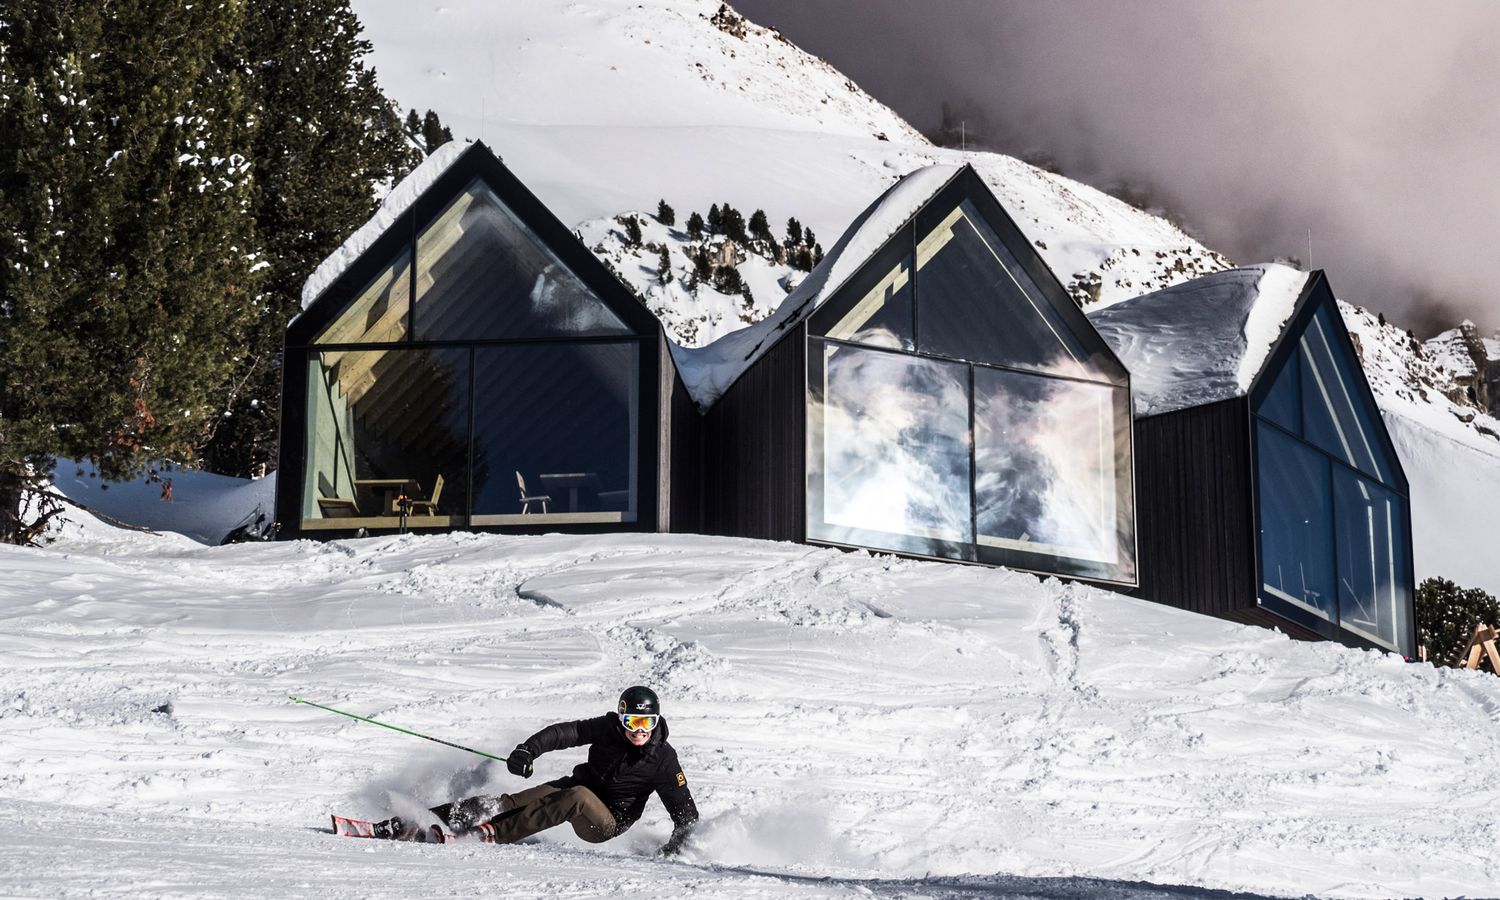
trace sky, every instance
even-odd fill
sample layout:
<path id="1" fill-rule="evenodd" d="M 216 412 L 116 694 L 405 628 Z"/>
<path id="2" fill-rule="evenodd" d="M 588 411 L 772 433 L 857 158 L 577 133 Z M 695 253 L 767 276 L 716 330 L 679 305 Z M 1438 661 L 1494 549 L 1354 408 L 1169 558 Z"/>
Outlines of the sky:
<path id="1" fill-rule="evenodd" d="M 1500 290 L 1492 282 L 1500 191 L 1500 64 L 1500 4 L 1484 0 L 1443 0 L 1437 3 L 1260 0 L 1210 4 L 1193 0 L 1048 0 L 951 0 L 918 4 L 904 0 L 737 0 L 736 9 L 826 59 L 928 134 L 942 125 L 944 103 L 977 145 L 1025 157 L 1161 212 L 1240 264 L 1288 258 L 1326 270 L 1340 298 L 1375 310 L 1424 337 L 1470 317 L 1488 333 L 1500 327 Z"/>

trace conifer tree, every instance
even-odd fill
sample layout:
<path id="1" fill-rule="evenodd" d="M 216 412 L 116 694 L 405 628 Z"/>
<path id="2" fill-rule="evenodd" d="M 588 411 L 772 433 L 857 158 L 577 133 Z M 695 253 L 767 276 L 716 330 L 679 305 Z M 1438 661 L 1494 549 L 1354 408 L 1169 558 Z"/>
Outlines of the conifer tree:
<path id="1" fill-rule="evenodd" d="M 668 283 L 672 280 L 670 255 L 666 246 L 662 246 L 659 253 L 659 259 L 657 269 L 657 274 L 658 282 L 664 285 Z"/>
<path id="2" fill-rule="evenodd" d="M 675 212 L 671 206 L 666 203 L 665 199 L 660 199 L 658 205 L 656 217 L 662 224 L 670 227 L 675 226 Z"/>
<path id="3" fill-rule="evenodd" d="M 629 247 L 637 247 L 641 246 L 643 239 L 641 227 L 639 220 L 635 215 L 625 217 L 623 222 L 625 233 L 626 242 Z"/>
<path id="4" fill-rule="evenodd" d="M 223 68 L 239 72 L 256 119 L 250 142 L 255 187 L 253 216 L 262 251 L 264 287 L 243 362 L 232 381 L 237 386 L 202 455 L 213 472 L 246 476 L 263 463 L 275 465 L 280 411 L 281 353 L 287 321 L 300 310 L 302 284 L 322 260 L 375 211 L 377 187 L 402 177 L 423 158 L 406 133 L 418 120 L 413 109 L 403 125 L 396 107 L 383 95 L 365 59 L 371 48 L 347 0 L 261 0 L 246 4 L 244 26 L 222 56 Z M 419 143 L 428 139 L 426 129 L 437 117 L 429 111 Z"/>
<path id="5" fill-rule="evenodd" d="M 240 72 L 219 68 L 215 59 L 241 27 L 245 6 L 238 0 L 178 5 L 167 23 L 158 4 L 142 0 L 10 0 L 0 16 L 0 129 L 7 151 L 0 155 L 0 403 L 0 542 L 19 543 L 33 535 L 19 517 L 22 496 L 50 473 L 55 458 L 80 460 L 110 479 L 131 476 L 155 460 L 190 462 L 242 351 L 241 339 L 258 296 L 245 99 Z"/>
<path id="6" fill-rule="evenodd" d="M 721 209 L 721 232 L 731 240 L 741 244 L 748 243 L 748 236 L 746 232 L 744 215 L 727 203 Z"/>
<path id="7" fill-rule="evenodd" d="M 710 262 L 707 250 L 700 250 L 693 256 L 694 266 L 694 273 L 697 280 L 702 281 L 710 279 L 713 273 L 713 268 Z"/>
<path id="8" fill-rule="evenodd" d="M 429 155 L 443 145 L 452 141 L 453 137 L 450 129 L 441 123 L 439 116 L 435 111 L 428 109 L 424 115 L 421 134 L 424 151 Z"/>
<path id="9" fill-rule="evenodd" d="M 698 212 L 694 211 L 690 215 L 687 222 L 687 227 L 689 238 L 696 241 L 701 240 L 704 236 L 705 223 L 703 218 Z"/>
<path id="10" fill-rule="evenodd" d="M 763 241 L 768 244 L 775 244 L 774 237 L 770 231 L 766 213 L 761 209 L 757 209 L 752 213 L 749 223 L 749 233 L 752 238 Z"/>
<path id="11" fill-rule="evenodd" d="M 738 270 L 732 266 L 718 266 L 713 269 L 713 284 L 716 290 L 726 294 L 738 293 L 742 287 L 742 279 Z"/>
<path id="12" fill-rule="evenodd" d="M 707 217 L 707 233 L 711 235 L 721 234 L 723 223 L 721 210 L 717 204 L 712 204 Z"/>
<path id="13" fill-rule="evenodd" d="M 787 220 L 787 234 L 786 243 L 789 249 L 801 245 L 802 241 L 802 226 L 794 217 Z"/>

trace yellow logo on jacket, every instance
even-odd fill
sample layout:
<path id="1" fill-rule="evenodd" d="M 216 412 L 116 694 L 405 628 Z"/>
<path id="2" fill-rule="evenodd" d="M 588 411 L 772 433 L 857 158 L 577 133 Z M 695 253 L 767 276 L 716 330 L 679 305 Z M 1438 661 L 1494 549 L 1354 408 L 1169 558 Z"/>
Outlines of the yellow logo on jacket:
<path id="1" fill-rule="evenodd" d="M 685 776 L 683 772 L 679 772 L 676 776 L 677 784 L 680 787 L 686 787 L 686 780 Z"/>

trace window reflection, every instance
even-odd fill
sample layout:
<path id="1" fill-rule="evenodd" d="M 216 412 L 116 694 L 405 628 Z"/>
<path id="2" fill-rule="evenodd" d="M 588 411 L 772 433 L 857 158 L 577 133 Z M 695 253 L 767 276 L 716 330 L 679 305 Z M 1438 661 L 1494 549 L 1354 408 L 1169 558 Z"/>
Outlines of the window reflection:
<path id="1" fill-rule="evenodd" d="M 814 322 L 815 331 L 829 337 L 877 347 L 893 349 L 912 349 L 912 310 L 911 257 L 907 256 L 888 270 L 834 321 L 827 313 Z"/>
<path id="2" fill-rule="evenodd" d="M 371 281 L 314 339 L 314 343 L 324 344 L 343 343 L 391 343 L 403 340 L 406 334 L 410 307 L 410 252 L 402 250 L 390 265 L 379 272 Z"/>
<path id="3" fill-rule="evenodd" d="M 308 399 L 303 511 L 303 528 L 396 528 L 404 506 L 410 527 L 448 527 L 461 522 L 467 490 L 468 351 L 464 349 L 426 350 L 388 347 L 311 353 L 308 362 Z"/>
<path id="4" fill-rule="evenodd" d="M 1262 588 L 1272 596 L 1288 602 L 1323 619 L 1334 619 L 1335 603 L 1329 460 L 1325 456 L 1264 422 L 1257 422 Z"/>
<path id="5" fill-rule="evenodd" d="M 984 368 L 975 368 L 976 491 L 978 540 L 981 545 L 1085 560 L 1112 565 L 1120 562 L 1118 490 L 1119 482 L 1115 417 L 1117 388 Z"/>
<path id="6" fill-rule="evenodd" d="M 1301 395 L 1299 382 L 1300 352 L 1294 352 L 1284 364 L 1256 413 L 1275 422 L 1294 434 L 1301 434 Z"/>
<path id="7" fill-rule="evenodd" d="M 1332 340 L 1333 330 L 1325 309 L 1319 309 L 1301 338 L 1300 346 L 1303 410 L 1307 438 L 1345 462 L 1383 481 L 1390 481 L 1389 469 L 1383 464 L 1384 456 L 1372 431 L 1378 412 L 1369 408 L 1360 392 L 1349 384 L 1349 379 L 1356 376 L 1346 368 L 1351 363 Z"/>
<path id="8" fill-rule="evenodd" d="M 416 338 L 423 340 L 464 340 L 488 338 L 558 336 L 581 334 L 629 334 L 626 325 L 606 306 L 531 233 L 482 181 L 477 179 L 417 237 L 417 273 Z"/>
<path id="9" fill-rule="evenodd" d="M 816 539 L 934 555 L 961 556 L 972 539 L 968 418 L 968 378 L 965 366 L 898 354 L 814 341 L 812 361 L 815 392 L 811 407 L 809 468 L 814 489 L 809 499 L 809 533 Z"/>
<path id="10" fill-rule="evenodd" d="M 639 345 L 634 342 L 516 344 L 475 349 L 474 457 L 474 525 L 536 524 L 543 522 L 634 522 L 637 517 L 637 446 L 639 390 Z"/>
<path id="11" fill-rule="evenodd" d="M 1396 648 L 1408 628 L 1407 618 L 1411 598 L 1406 582 L 1407 569 L 1405 524 L 1398 496 L 1349 471 L 1336 466 L 1334 476 L 1336 515 L 1336 548 L 1338 564 L 1339 619 L 1342 626 L 1372 641 Z"/>
<path id="12" fill-rule="evenodd" d="M 1090 373 L 1089 354 L 1019 263 L 967 199 L 917 243 L 919 348 L 925 352 L 980 362 L 1078 376 Z"/>

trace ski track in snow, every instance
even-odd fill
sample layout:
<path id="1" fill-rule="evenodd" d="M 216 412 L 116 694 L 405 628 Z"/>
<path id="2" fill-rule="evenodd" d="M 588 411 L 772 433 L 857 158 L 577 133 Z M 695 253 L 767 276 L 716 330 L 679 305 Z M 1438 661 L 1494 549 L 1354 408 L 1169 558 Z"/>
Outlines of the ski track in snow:
<path id="1" fill-rule="evenodd" d="M 1009 572 L 783 544 L 691 536 L 411 536 L 188 549 L 168 538 L 109 536 L 97 525 L 46 550 L 0 549 L 0 809 L 17 840 L 0 851 L 0 894 L 81 895 L 96 887 L 149 895 L 234 894 L 244 878 L 257 894 L 451 893 L 484 883 L 532 895 L 694 890 L 716 896 L 1110 896 L 1167 896 L 1151 885 L 1317 895 L 1493 894 L 1500 833 L 1481 811 L 1500 798 L 1485 778 L 1499 755 L 1500 688 L 1491 675 L 1447 671 L 1186 614 L 1087 587 Z M 558 831 L 523 847 L 392 845 L 323 836 L 328 811 L 369 818 L 406 813 L 466 792 L 512 790 L 517 783 L 496 763 L 289 702 L 291 694 L 500 754 L 545 723 L 606 710 L 620 687 L 640 680 L 658 687 L 705 822 L 681 864 L 643 859 L 670 830 L 657 803 L 626 837 L 593 849 Z M 539 777 L 563 775 L 583 754 L 568 750 L 541 759 Z"/>

